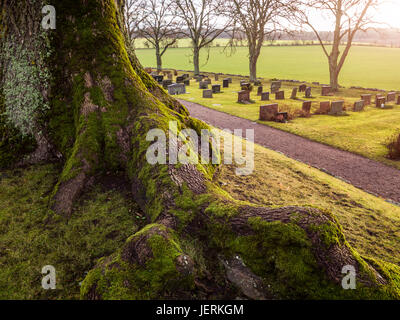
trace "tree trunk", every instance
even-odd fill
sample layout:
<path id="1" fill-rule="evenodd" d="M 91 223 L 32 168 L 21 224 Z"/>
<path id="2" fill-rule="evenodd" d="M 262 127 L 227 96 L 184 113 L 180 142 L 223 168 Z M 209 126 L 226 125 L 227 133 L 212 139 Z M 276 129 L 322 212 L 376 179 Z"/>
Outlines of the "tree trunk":
<path id="1" fill-rule="evenodd" d="M 159 46 L 156 46 L 156 57 L 157 67 L 157 71 L 160 73 L 162 69 L 162 57 L 161 55 Z"/>
<path id="2" fill-rule="evenodd" d="M 194 71 L 194 75 L 200 75 L 200 69 L 199 64 L 200 64 L 199 60 L 200 56 L 200 49 L 196 46 L 194 46 L 193 51 L 193 57 Z"/>
<path id="3" fill-rule="evenodd" d="M 150 129 L 162 129 L 168 138 L 170 121 L 176 122 L 179 129 L 190 128 L 199 134 L 208 125 L 189 117 L 187 110 L 170 97 L 143 70 L 135 56 L 128 57 L 120 29 L 119 13 L 113 0 L 65 0 L 56 2 L 57 26 L 52 43 L 54 50 L 50 65 L 54 81 L 50 98 L 51 108 L 44 119 L 53 147 L 61 153 L 64 167 L 54 191 L 51 207 L 58 214 L 71 216 L 75 202 L 100 172 L 124 172 L 131 185 L 132 195 L 147 217 L 148 225 L 130 237 L 122 248 L 108 257 L 102 258 L 84 280 L 81 289 L 82 298 L 93 299 L 232 298 L 240 297 L 255 299 L 278 298 L 354 298 L 399 297 L 393 281 L 378 263 L 366 262 L 346 243 L 340 227 L 331 215 L 318 209 L 297 207 L 267 208 L 243 204 L 230 198 L 213 179 L 216 167 L 211 165 L 171 164 L 150 165 L 145 155 L 151 143 L 145 139 Z M 357 290 L 343 290 L 341 285 L 342 269 L 346 265 L 353 265 L 357 274 Z M 395 275 L 397 269 L 385 266 Z"/>

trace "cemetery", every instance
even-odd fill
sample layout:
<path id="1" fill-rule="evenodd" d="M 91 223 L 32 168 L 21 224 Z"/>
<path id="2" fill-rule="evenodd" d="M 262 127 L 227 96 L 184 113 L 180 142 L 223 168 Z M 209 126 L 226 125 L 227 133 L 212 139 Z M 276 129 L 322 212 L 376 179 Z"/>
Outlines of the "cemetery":
<path id="1" fill-rule="evenodd" d="M 219 75 L 220 80 L 216 81 L 213 73 L 204 72 L 200 78 L 207 80 L 196 82 L 196 79 L 190 80 L 194 83 L 190 88 L 190 93 L 178 98 L 200 104 L 213 109 L 255 121 L 259 121 L 264 124 L 348 151 L 360 154 L 366 157 L 400 168 L 400 163 L 387 158 L 387 149 L 385 144 L 396 129 L 400 120 L 400 93 L 396 91 L 379 91 L 350 88 L 342 88 L 338 93 L 332 93 L 327 85 L 300 82 L 260 79 L 261 85 L 252 87 L 251 91 L 245 90 L 250 85 L 247 77 Z M 278 104 L 278 110 L 274 117 L 264 120 L 260 120 L 260 107 L 269 104 Z M 210 98 L 208 92 L 203 99 L 203 90 L 211 89 L 216 85 L 220 85 L 221 92 Z M 179 74 L 187 73 L 192 77 L 193 73 L 179 70 Z"/>

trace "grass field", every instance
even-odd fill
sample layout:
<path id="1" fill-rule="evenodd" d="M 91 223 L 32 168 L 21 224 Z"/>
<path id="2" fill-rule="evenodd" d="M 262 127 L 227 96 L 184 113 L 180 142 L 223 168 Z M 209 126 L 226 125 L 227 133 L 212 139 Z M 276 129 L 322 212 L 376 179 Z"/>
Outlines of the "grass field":
<path id="1" fill-rule="evenodd" d="M 48 210 L 49 199 L 61 168 L 54 165 L 42 165 L 21 169 L 0 171 L 0 299 L 79 299 L 80 282 L 101 257 L 109 255 L 122 245 L 127 237 L 133 234 L 143 226 L 143 219 L 130 194 L 118 189 L 112 190 L 99 184 L 88 190 L 76 205 L 74 214 L 68 219 L 54 214 Z M 236 176 L 235 165 L 222 165 L 219 174 L 214 177 L 235 199 L 267 206 L 310 205 L 331 211 L 338 219 L 350 244 L 363 255 L 400 265 L 400 208 L 395 206 L 304 164 L 288 158 L 278 153 L 256 145 L 254 149 L 255 153 L 255 171 L 250 176 Z M 41 268 L 46 265 L 53 265 L 57 271 L 57 290 L 43 290 L 41 286 Z"/>
<path id="2" fill-rule="evenodd" d="M 366 107 L 364 112 L 347 112 L 349 116 L 314 115 L 310 118 L 296 118 L 288 123 L 262 122 L 267 125 L 311 139 L 344 150 L 359 154 L 363 156 L 389 165 L 400 169 L 400 161 L 389 160 L 386 156 L 388 152 L 386 146 L 388 141 L 396 132 L 400 132 L 400 106 L 392 104 L 392 109 L 376 109 L 373 105 Z M 270 101 L 260 101 L 260 97 L 256 96 L 256 88 L 251 94 L 254 104 L 243 104 L 237 103 L 237 93 L 240 89 L 240 77 L 233 77 L 233 83 L 221 93 L 213 95 L 212 99 L 202 98 L 202 91 L 198 87 L 198 83 L 192 80 L 187 94 L 177 96 L 181 99 L 197 103 L 216 110 L 254 121 L 258 121 L 260 104 L 278 103 L 280 111 L 287 111 L 291 112 L 302 107 L 302 101 L 289 99 L 293 87 L 299 84 L 283 83 L 286 100 L 275 101 L 273 94 Z M 312 90 L 313 98 L 308 100 L 313 101 L 312 112 L 319 108 L 319 101 L 336 100 L 345 100 L 345 108 L 351 109 L 355 101 L 360 100 L 360 95 L 369 92 L 364 90 L 345 89 L 330 97 L 320 97 L 321 88 L 314 85 Z M 265 91 L 269 91 L 270 83 L 264 80 L 263 84 Z M 212 83 L 222 84 L 222 75 L 219 80 Z M 298 93 L 298 98 L 303 99 L 304 93 Z"/>
<path id="3" fill-rule="evenodd" d="M 326 83 L 329 82 L 328 62 L 320 46 L 283 46 L 281 47 L 263 47 L 258 64 L 258 76 L 268 79 L 277 78 Z M 400 48 L 388 48 L 353 46 L 340 78 L 341 86 L 358 86 L 400 90 Z M 210 51 L 209 61 L 205 64 L 208 50 L 203 50 L 201 54 L 201 71 L 248 75 L 248 52 L 246 47 L 239 47 L 233 55 L 229 56 L 223 52 L 222 47 L 212 47 Z M 190 48 L 170 48 L 163 57 L 163 67 L 168 68 L 174 68 L 184 70 L 193 70 Z M 154 49 L 137 49 L 136 53 L 143 66 L 152 67 L 156 66 Z"/>

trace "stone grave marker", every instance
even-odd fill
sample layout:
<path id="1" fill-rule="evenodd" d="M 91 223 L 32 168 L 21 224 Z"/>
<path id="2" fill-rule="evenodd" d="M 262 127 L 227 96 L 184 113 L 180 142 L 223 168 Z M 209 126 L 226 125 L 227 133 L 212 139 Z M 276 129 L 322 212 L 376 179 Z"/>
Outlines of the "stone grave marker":
<path id="1" fill-rule="evenodd" d="M 261 105 L 260 108 L 259 116 L 259 120 L 264 121 L 273 121 L 275 120 L 278 113 L 278 104 L 271 104 L 267 105 Z"/>
<path id="2" fill-rule="evenodd" d="M 162 85 L 164 89 L 168 89 L 168 86 L 172 84 L 172 80 L 168 79 L 165 79 L 162 81 Z"/>
<path id="3" fill-rule="evenodd" d="M 392 102 L 396 101 L 396 92 L 389 92 L 387 95 L 387 102 Z"/>
<path id="4" fill-rule="evenodd" d="M 218 74 L 214 74 L 214 79 L 215 81 L 219 81 L 219 75 Z"/>
<path id="5" fill-rule="evenodd" d="M 261 95 L 261 101 L 269 101 L 270 97 L 270 93 L 268 92 L 262 92 Z"/>
<path id="6" fill-rule="evenodd" d="M 158 82 L 159 84 L 163 84 L 162 83 L 164 76 L 162 75 L 153 75 L 154 80 Z"/>
<path id="7" fill-rule="evenodd" d="M 343 113 L 344 101 L 340 100 L 342 101 L 333 101 L 331 104 L 331 109 L 329 113 L 331 115 L 339 115 Z"/>
<path id="8" fill-rule="evenodd" d="M 211 83 L 211 79 L 210 78 L 207 78 L 203 79 L 203 81 L 204 82 L 210 85 Z"/>
<path id="9" fill-rule="evenodd" d="M 329 101 L 323 101 L 325 102 L 320 102 L 320 107 L 317 113 L 320 114 L 329 114 L 331 107 L 331 102 Z"/>
<path id="10" fill-rule="evenodd" d="M 204 81 L 200 81 L 199 84 L 199 89 L 208 89 L 208 83 Z"/>
<path id="11" fill-rule="evenodd" d="M 251 84 L 247 82 L 243 82 L 242 84 L 241 82 L 241 90 L 245 90 L 250 91 Z"/>
<path id="12" fill-rule="evenodd" d="M 271 92 L 274 93 L 278 92 L 280 89 L 282 84 L 281 81 L 272 81 L 271 84 Z"/>
<path id="13" fill-rule="evenodd" d="M 243 103 L 249 102 L 250 100 L 250 92 L 246 90 L 243 90 L 238 92 L 238 102 Z"/>
<path id="14" fill-rule="evenodd" d="M 176 83 L 183 83 L 184 79 L 184 77 L 183 76 L 179 76 L 177 77 L 176 78 Z"/>
<path id="15" fill-rule="evenodd" d="M 376 107 L 379 108 L 383 108 L 385 107 L 386 99 L 384 96 L 381 96 L 377 95 L 376 98 Z"/>
<path id="16" fill-rule="evenodd" d="M 261 96 L 261 95 L 263 91 L 263 87 L 262 86 L 258 86 L 257 91 L 257 95 L 260 96 Z"/>
<path id="17" fill-rule="evenodd" d="M 355 112 L 359 112 L 364 110 L 364 100 L 359 100 L 361 101 L 357 101 L 354 103 L 353 110 Z"/>
<path id="18" fill-rule="evenodd" d="M 362 95 L 361 96 L 361 100 L 365 101 L 364 102 L 365 107 L 366 106 L 371 105 L 372 97 L 372 95 L 370 94 L 364 94 Z"/>
<path id="19" fill-rule="evenodd" d="M 305 92 L 307 88 L 307 85 L 305 84 L 301 84 L 299 87 L 299 92 Z"/>
<path id="20" fill-rule="evenodd" d="M 285 98 L 285 92 L 283 91 L 279 91 L 275 93 L 275 100 L 284 100 Z"/>
<path id="21" fill-rule="evenodd" d="M 221 85 L 215 84 L 213 85 L 212 86 L 212 92 L 215 93 L 220 93 L 221 91 Z"/>
<path id="22" fill-rule="evenodd" d="M 184 86 L 190 86 L 190 80 L 189 79 L 185 79 L 183 83 L 186 85 Z"/>
<path id="23" fill-rule="evenodd" d="M 292 91 L 291 95 L 291 99 L 297 99 L 297 94 L 298 88 L 296 87 L 297 88 L 293 88 Z"/>
<path id="24" fill-rule="evenodd" d="M 255 82 L 254 80 L 254 85 L 257 86 L 262 86 L 262 84 L 260 80 L 256 80 Z"/>
<path id="25" fill-rule="evenodd" d="M 186 89 L 184 84 L 180 83 L 178 84 L 172 84 L 168 86 L 168 93 L 171 95 L 175 95 L 184 94 L 186 93 Z"/>
<path id="26" fill-rule="evenodd" d="M 397 103 L 395 104 L 400 105 L 400 94 L 397 99 Z"/>
<path id="27" fill-rule="evenodd" d="M 228 88 L 229 86 L 229 79 L 223 79 L 223 88 Z"/>
<path id="28" fill-rule="evenodd" d="M 229 82 L 229 84 L 232 84 L 232 78 L 228 77 L 230 78 L 227 78 Z"/>
<path id="29" fill-rule="evenodd" d="M 311 98 L 312 96 L 312 92 L 311 94 L 312 89 L 311 87 L 307 87 L 305 91 L 305 98 Z"/>
<path id="30" fill-rule="evenodd" d="M 174 76 L 177 76 L 178 74 L 177 70 L 173 70 Z"/>
<path id="31" fill-rule="evenodd" d="M 331 95 L 331 87 L 329 86 L 322 86 L 321 91 L 321 95 L 323 96 L 327 96 Z"/>
<path id="32" fill-rule="evenodd" d="M 310 114 L 312 103 L 311 101 L 304 101 L 302 105 L 302 110 L 305 114 L 305 115 L 309 116 Z"/>
<path id="33" fill-rule="evenodd" d="M 173 76 L 172 73 L 167 73 L 167 76 L 168 80 L 173 80 Z"/>
<path id="34" fill-rule="evenodd" d="M 183 74 L 182 76 L 185 80 L 190 78 L 190 75 L 186 73 L 187 74 Z"/>
<path id="35" fill-rule="evenodd" d="M 213 91 L 208 89 L 204 89 L 206 90 L 203 90 L 203 98 L 213 98 Z"/>

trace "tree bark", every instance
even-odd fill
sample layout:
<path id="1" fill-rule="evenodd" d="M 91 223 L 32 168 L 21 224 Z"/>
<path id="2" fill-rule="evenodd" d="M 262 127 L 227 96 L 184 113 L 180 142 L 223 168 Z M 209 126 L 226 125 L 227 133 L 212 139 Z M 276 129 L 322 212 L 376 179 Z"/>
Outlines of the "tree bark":
<path id="1" fill-rule="evenodd" d="M 233 298 L 238 297 L 256 299 L 279 298 L 375 298 L 380 297 L 399 298 L 395 285 L 387 270 L 396 275 L 400 271 L 393 266 L 361 258 L 346 242 L 340 227 L 331 214 L 317 209 L 297 207 L 264 208 L 235 201 L 220 188 L 213 178 L 217 167 L 212 165 L 170 164 L 148 164 L 145 153 L 151 144 L 145 137 L 150 129 L 161 129 L 169 136 L 169 123 L 174 120 L 180 129 L 191 128 L 199 134 L 207 125 L 190 117 L 186 109 L 165 93 L 143 70 L 135 56 L 128 56 L 120 28 L 119 12 L 113 0 L 66 0 L 56 2 L 57 26 L 52 43 L 54 50 L 51 64 L 54 81 L 50 95 L 51 108 L 46 116 L 52 145 L 61 153 L 64 167 L 54 191 L 51 207 L 56 213 L 69 217 L 73 212 L 74 205 L 89 183 L 101 172 L 124 172 L 131 185 L 132 195 L 147 217 L 148 225 L 130 237 L 122 248 L 108 257 L 101 258 L 82 283 L 81 294 L 84 299 Z M 342 268 L 346 265 L 353 265 L 357 273 L 357 290 L 343 290 L 341 286 Z"/>
<path id="2" fill-rule="evenodd" d="M 199 67 L 200 49 L 198 47 L 194 46 L 193 51 L 193 58 L 194 70 L 194 74 L 195 76 L 200 75 L 200 65 Z"/>
<path id="3" fill-rule="evenodd" d="M 156 55 L 157 71 L 160 72 L 161 72 L 162 68 L 162 57 L 160 51 L 160 49 L 157 45 L 156 47 Z"/>

